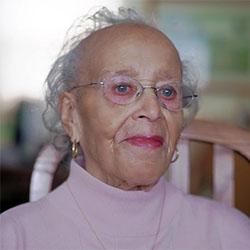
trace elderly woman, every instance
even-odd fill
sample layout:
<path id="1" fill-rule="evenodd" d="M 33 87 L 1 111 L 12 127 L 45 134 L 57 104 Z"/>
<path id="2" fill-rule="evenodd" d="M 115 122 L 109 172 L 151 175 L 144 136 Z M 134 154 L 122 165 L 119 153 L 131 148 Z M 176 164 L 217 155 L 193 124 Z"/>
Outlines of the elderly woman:
<path id="1" fill-rule="evenodd" d="M 81 22 L 82 28 L 86 22 L 93 23 L 92 27 L 72 38 L 63 48 L 63 52 L 55 63 L 47 79 L 49 89 L 47 98 L 49 107 L 59 112 L 60 121 L 72 145 L 72 160 L 69 178 L 61 186 L 39 201 L 19 206 L 4 213 L 1 218 L 1 231 L 2 249 L 188 249 L 250 249 L 250 223 L 247 217 L 233 209 L 225 207 L 214 202 L 184 194 L 165 181 L 163 175 L 175 156 L 176 145 L 184 123 L 184 108 L 192 109 L 193 103 L 197 97 L 176 49 L 170 40 L 162 32 L 145 22 L 131 9 L 120 9 L 117 16 L 104 8 Z M 57 120 L 52 120 L 56 131 L 60 131 Z M 84 161 L 79 157 L 84 154 Z"/>

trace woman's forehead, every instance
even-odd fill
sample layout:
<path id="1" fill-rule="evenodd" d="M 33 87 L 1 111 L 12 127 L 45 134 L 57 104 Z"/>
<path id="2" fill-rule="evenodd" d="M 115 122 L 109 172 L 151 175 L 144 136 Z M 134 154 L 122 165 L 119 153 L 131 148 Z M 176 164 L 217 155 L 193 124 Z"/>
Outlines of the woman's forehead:
<path id="1" fill-rule="evenodd" d="M 139 26 L 129 24 L 125 25 L 117 25 L 98 31 L 86 40 L 85 53 L 84 59 L 87 64 L 94 75 L 100 76 L 103 72 L 108 71 L 119 72 L 122 74 L 128 73 L 132 76 L 137 76 L 142 69 L 146 71 L 152 70 L 154 74 L 167 78 L 171 76 L 173 69 L 178 71 L 180 67 L 180 59 L 177 51 L 169 39 L 159 31 L 153 28 L 144 25 Z"/>

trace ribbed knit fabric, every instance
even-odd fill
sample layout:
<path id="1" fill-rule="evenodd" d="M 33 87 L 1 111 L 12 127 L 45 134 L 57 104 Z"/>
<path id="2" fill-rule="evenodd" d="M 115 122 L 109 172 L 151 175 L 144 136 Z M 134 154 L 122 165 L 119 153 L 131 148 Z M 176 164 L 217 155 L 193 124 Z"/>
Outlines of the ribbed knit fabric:
<path id="1" fill-rule="evenodd" d="M 158 182 L 150 191 L 124 191 L 105 184 L 89 174 L 73 160 L 68 181 L 39 201 L 22 205 L 1 214 L 1 250 L 22 249 L 46 249 L 50 250 L 73 249 L 104 249 L 130 249 L 228 249 L 250 249 L 250 220 L 246 216 L 234 209 L 228 208 L 215 202 L 189 195 L 185 195 L 162 178 Z"/>

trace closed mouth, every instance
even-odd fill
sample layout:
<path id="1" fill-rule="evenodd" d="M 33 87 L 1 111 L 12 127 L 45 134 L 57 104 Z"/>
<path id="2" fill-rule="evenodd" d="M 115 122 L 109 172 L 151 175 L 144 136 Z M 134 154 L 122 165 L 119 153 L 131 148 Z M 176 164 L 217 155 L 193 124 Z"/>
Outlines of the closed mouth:
<path id="1" fill-rule="evenodd" d="M 163 137 L 157 135 L 149 136 L 137 135 L 125 139 L 125 141 L 134 146 L 145 148 L 155 149 L 163 146 L 164 142 L 164 141 Z"/>

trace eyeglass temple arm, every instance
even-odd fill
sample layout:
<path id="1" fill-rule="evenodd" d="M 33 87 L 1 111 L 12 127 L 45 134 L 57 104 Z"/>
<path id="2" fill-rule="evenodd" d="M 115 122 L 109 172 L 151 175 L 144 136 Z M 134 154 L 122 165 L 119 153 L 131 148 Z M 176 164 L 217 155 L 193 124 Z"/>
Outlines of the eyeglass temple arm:
<path id="1" fill-rule="evenodd" d="M 198 94 L 192 94 L 194 95 L 184 96 L 182 97 L 186 99 L 187 98 L 197 98 L 198 96 Z"/>

